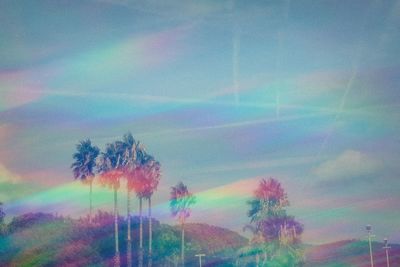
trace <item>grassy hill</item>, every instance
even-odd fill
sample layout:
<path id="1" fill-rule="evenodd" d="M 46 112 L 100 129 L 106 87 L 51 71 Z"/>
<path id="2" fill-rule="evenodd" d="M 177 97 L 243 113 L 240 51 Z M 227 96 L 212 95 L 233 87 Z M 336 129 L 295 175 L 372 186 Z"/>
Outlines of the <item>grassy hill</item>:
<path id="1" fill-rule="evenodd" d="M 99 212 L 93 220 L 93 224 L 89 224 L 87 218 L 78 220 L 56 216 L 44 213 L 30 213 L 14 218 L 7 228 L 7 233 L 0 235 L 0 266 L 112 266 L 112 260 L 114 253 L 114 219 L 111 213 Z M 237 248 L 247 244 L 247 240 L 236 233 L 226 229 L 205 224 L 187 224 L 186 229 L 186 258 L 189 266 L 197 264 L 197 260 L 194 255 L 200 252 L 207 254 L 209 259 L 218 262 L 223 258 L 233 254 Z M 153 266 L 173 266 L 179 260 L 180 250 L 180 231 L 179 227 L 161 224 L 157 220 L 153 220 Z M 119 228 L 121 263 L 126 265 L 126 239 L 127 227 L 125 219 L 121 217 Z M 132 217 L 133 255 L 133 262 L 135 266 L 138 258 L 137 252 L 139 240 L 139 217 Z M 144 217 L 144 248 L 146 253 L 148 247 L 147 228 L 148 220 Z"/>
<path id="2" fill-rule="evenodd" d="M 44 213 L 31 213 L 16 217 L 8 225 L 5 233 L 0 235 L 0 266 L 70 266 L 111 266 L 114 253 L 114 219 L 111 213 L 98 212 L 93 220 L 93 224 L 89 224 L 87 218 L 76 220 Z M 186 266 L 198 266 L 198 260 L 194 254 L 203 253 L 207 255 L 204 266 L 235 266 L 237 252 L 246 247 L 248 240 L 235 232 L 223 228 L 205 224 L 192 223 L 186 225 Z M 369 267 L 368 242 L 357 240 L 347 240 L 328 244 L 315 246 L 304 245 L 307 266 L 320 266 L 324 267 L 345 266 Z M 153 219 L 153 248 L 154 252 L 153 266 L 173 266 L 179 261 L 180 249 L 180 227 L 163 224 Z M 126 263 L 126 221 L 121 216 L 119 230 L 121 260 L 124 267 Z M 136 267 L 138 256 L 139 218 L 135 216 L 132 220 L 133 252 L 133 263 Z M 373 242 L 375 267 L 386 267 L 386 259 L 382 243 Z M 391 266 L 400 266 L 400 245 L 391 245 Z M 146 253 L 148 245 L 147 228 L 148 221 L 144 218 L 144 247 Z M 147 260 L 145 256 L 145 264 Z"/>
<path id="3" fill-rule="evenodd" d="M 340 267 L 350 266 L 365 267 L 370 267 L 369 245 L 367 241 L 353 240 L 346 240 L 333 243 L 316 246 L 309 246 L 306 250 L 306 266 L 310 266 L 333 267 L 333 266 Z M 383 248 L 382 250 L 383 244 L 378 242 L 373 242 L 372 245 L 373 249 L 374 265 L 376 267 L 386 267 L 386 254 Z M 392 247 L 390 251 L 390 260 L 391 266 L 400 266 L 400 245 L 396 244 L 390 246 Z"/>

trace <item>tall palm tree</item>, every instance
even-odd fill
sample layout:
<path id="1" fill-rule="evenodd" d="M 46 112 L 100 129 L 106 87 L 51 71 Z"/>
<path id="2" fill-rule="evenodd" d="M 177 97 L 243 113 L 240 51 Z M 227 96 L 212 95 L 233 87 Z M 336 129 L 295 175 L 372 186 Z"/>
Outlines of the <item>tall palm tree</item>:
<path id="1" fill-rule="evenodd" d="M 132 254 L 131 221 L 131 207 L 130 203 L 131 199 L 130 194 L 133 189 L 134 189 L 132 185 L 134 181 L 135 177 L 135 170 L 138 165 L 137 158 L 137 152 L 138 144 L 133 137 L 129 132 L 123 136 L 122 146 L 123 154 L 123 159 L 122 163 L 124 176 L 127 180 L 126 184 L 127 194 L 127 265 L 128 267 L 132 266 Z"/>
<path id="2" fill-rule="evenodd" d="M 181 258 L 182 266 L 184 266 L 184 254 L 185 250 L 184 239 L 184 226 L 187 219 L 191 213 L 190 207 L 195 203 L 195 198 L 192 193 L 189 192 L 187 186 L 180 182 L 177 185 L 171 188 L 170 199 L 170 205 L 172 216 L 177 218 L 180 224 L 181 228 Z"/>
<path id="3" fill-rule="evenodd" d="M 135 159 L 131 165 L 132 166 L 127 173 L 128 181 L 127 185 L 130 190 L 134 190 L 139 200 L 139 254 L 138 265 L 143 266 L 143 203 L 143 199 L 148 199 L 150 204 L 149 209 L 149 265 L 151 265 L 152 244 L 151 207 L 151 197 L 158 185 L 160 177 L 160 166 L 159 162 L 155 161 L 153 157 L 147 153 L 142 145 L 138 141 L 133 148 L 135 155 Z"/>
<path id="4" fill-rule="evenodd" d="M 154 160 L 153 156 L 148 156 L 144 165 L 144 172 L 145 176 L 144 179 L 145 181 L 144 196 L 148 201 L 148 207 L 149 239 L 148 262 L 148 266 L 151 267 L 152 265 L 152 223 L 151 202 L 151 198 L 154 192 L 156 191 L 161 177 L 160 164 L 159 162 Z"/>
<path id="5" fill-rule="evenodd" d="M 143 198 L 145 198 L 146 190 L 146 175 L 145 166 L 149 156 L 147 154 L 143 146 L 138 142 L 137 143 L 135 148 L 136 150 L 136 165 L 130 173 L 130 177 L 128 180 L 128 187 L 134 190 L 139 201 L 139 253 L 138 266 L 141 267 L 143 266 Z"/>
<path id="6" fill-rule="evenodd" d="M 95 174 L 94 174 L 96 163 L 96 159 L 99 153 L 99 148 L 92 145 L 90 139 L 88 139 L 79 142 L 76 146 L 76 151 L 73 155 L 74 161 L 71 166 L 74 178 L 79 179 L 90 186 L 89 199 L 90 204 L 89 215 L 89 222 L 92 223 L 92 187 Z"/>
<path id="7" fill-rule="evenodd" d="M 118 217 L 117 194 L 118 190 L 120 186 L 120 180 L 123 175 L 123 171 L 121 167 L 121 160 L 123 155 L 123 151 L 121 149 L 121 144 L 117 142 L 106 145 L 105 152 L 102 152 L 98 163 L 98 171 L 100 175 L 100 183 L 109 187 L 114 191 L 114 211 L 115 249 L 114 266 L 120 267 L 119 243 L 118 232 Z"/>

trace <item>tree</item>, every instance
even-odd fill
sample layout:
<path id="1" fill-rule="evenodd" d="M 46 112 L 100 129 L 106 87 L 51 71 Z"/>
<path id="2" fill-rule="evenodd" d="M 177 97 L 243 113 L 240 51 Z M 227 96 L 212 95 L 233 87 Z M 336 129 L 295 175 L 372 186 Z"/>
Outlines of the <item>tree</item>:
<path id="1" fill-rule="evenodd" d="M 128 180 L 128 187 L 134 190 L 139 200 L 139 256 L 138 265 L 141 267 L 143 266 L 143 199 L 146 195 L 146 165 L 149 160 L 149 156 L 146 152 L 143 146 L 138 142 L 136 148 L 136 165 L 129 174 L 131 176 Z"/>
<path id="2" fill-rule="evenodd" d="M 0 235 L 4 234 L 5 232 L 5 222 L 4 224 L 5 212 L 3 210 L 3 204 L 4 203 L 0 202 Z"/>
<path id="3" fill-rule="evenodd" d="M 133 189 L 134 191 L 134 180 L 136 179 L 135 175 L 135 171 L 138 165 L 139 165 L 137 152 L 139 143 L 135 141 L 131 133 L 127 132 L 123 137 L 123 141 L 120 145 L 123 152 L 122 164 L 123 168 L 123 174 L 127 181 L 126 183 L 127 195 L 127 263 L 128 267 L 132 266 L 132 254 L 131 221 L 131 212 L 130 214 L 131 208 L 130 201 L 131 199 L 130 194 Z"/>
<path id="4" fill-rule="evenodd" d="M 165 264 L 161 266 L 170 266 L 171 263 L 174 266 L 178 266 L 180 259 L 180 240 L 179 236 L 172 227 L 166 227 L 165 225 L 160 227 L 159 234 L 155 240 L 156 245 L 157 249 L 158 258 L 163 259 L 164 263 Z"/>
<path id="5" fill-rule="evenodd" d="M 71 166 L 73 173 L 74 179 L 80 179 L 84 183 L 90 185 L 90 191 L 89 195 L 90 201 L 89 222 L 91 223 L 92 215 L 92 186 L 95 174 L 94 175 L 94 171 L 96 164 L 96 159 L 99 153 L 99 148 L 92 145 L 90 139 L 82 141 L 76 145 L 76 151 L 73 155 L 74 161 Z"/>
<path id="6" fill-rule="evenodd" d="M 170 201 L 170 205 L 172 216 L 177 218 L 181 226 L 181 258 L 182 266 L 184 266 L 184 254 L 185 250 L 184 239 L 184 227 L 186 220 L 190 217 L 191 211 L 190 207 L 195 203 L 195 198 L 192 193 L 189 192 L 187 186 L 180 182 L 177 185 L 171 188 Z"/>
<path id="7" fill-rule="evenodd" d="M 98 163 L 98 171 L 100 175 L 100 183 L 111 188 L 114 192 L 114 217 L 115 251 L 115 255 L 114 262 L 115 266 L 120 266 L 119 244 L 118 233 L 118 217 L 117 194 L 118 190 L 120 186 L 120 180 L 123 175 L 123 171 L 121 167 L 121 159 L 123 155 L 123 151 L 121 149 L 121 143 L 115 142 L 115 143 L 106 145 L 105 152 L 102 152 Z"/>
<path id="8" fill-rule="evenodd" d="M 143 168 L 145 185 L 144 183 L 144 196 L 148 201 L 148 207 L 149 239 L 148 263 L 149 267 L 152 265 L 152 223 L 151 202 L 151 198 L 153 194 L 157 189 L 161 175 L 160 167 L 160 163 L 154 160 L 153 156 L 147 156 Z"/>
<path id="9" fill-rule="evenodd" d="M 258 188 L 255 190 L 253 199 L 252 199 L 247 202 L 250 206 L 250 210 L 248 211 L 248 215 L 251 219 L 251 223 L 261 221 L 265 218 L 272 216 L 284 215 L 285 211 L 283 208 L 289 205 L 286 193 L 284 191 L 281 185 L 277 180 L 271 178 L 269 179 L 262 179 L 259 184 Z"/>
<path id="10" fill-rule="evenodd" d="M 263 251 L 263 266 L 277 266 L 281 263 L 286 266 L 297 266 L 302 262 L 301 251 L 298 245 L 301 242 L 300 237 L 303 231 L 303 226 L 292 217 L 287 215 L 285 209 L 289 204 L 286 193 L 279 182 L 273 178 L 267 179 L 262 179 L 254 193 L 253 198 L 247 202 L 250 207 L 248 214 L 250 218 L 250 224 L 244 228 L 251 229 L 253 233 L 253 238 L 251 244 L 256 245 L 258 252 Z M 258 261 L 260 253 L 256 253 L 256 263 Z"/>

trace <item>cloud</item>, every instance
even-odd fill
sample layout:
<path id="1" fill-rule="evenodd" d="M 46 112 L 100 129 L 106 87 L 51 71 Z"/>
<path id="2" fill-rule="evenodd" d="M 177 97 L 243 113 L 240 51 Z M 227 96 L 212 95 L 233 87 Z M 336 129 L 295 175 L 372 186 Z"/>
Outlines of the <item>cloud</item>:
<path id="1" fill-rule="evenodd" d="M 19 176 L 18 175 L 13 173 L 7 169 L 4 165 L 0 163 L 0 183 L 17 183 L 21 180 Z"/>
<path id="2" fill-rule="evenodd" d="M 315 161 L 315 157 L 310 156 L 308 157 L 290 157 L 274 159 L 269 159 L 252 161 L 228 164 L 220 165 L 218 166 L 204 167 L 199 171 L 194 171 L 193 174 L 204 174 L 219 173 L 237 171 L 245 170 L 262 169 L 282 168 L 284 167 L 289 168 L 294 166 L 305 165 L 309 164 Z"/>
<path id="3" fill-rule="evenodd" d="M 7 110 L 7 109 L 17 107 L 37 100 L 41 98 L 43 94 L 42 89 L 40 82 L 31 80 L 32 72 L 26 71 L 0 71 L 0 83 L 2 84 L 0 92 L 0 111 Z"/>
<path id="4" fill-rule="evenodd" d="M 366 154 L 359 151 L 351 150 L 346 150 L 336 158 L 325 162 L 320 165 L 312 170 L 312 173 L 317 176 L 320 180 L 345 179 L 355 177 L 359 177 L 371 174 L 375 172 L 381 168 L 382 162 Z"/>
<path id="5" fill-rule="evenodd" d="M 6 204 L 6 209 L 11 202 L 26 196 L 37 190 L 38 190 L 38 186 L 34 184 L 30 183 L 25 183 L 19 175 L 14 173 L 7 169 L 4 165 L 0 163 L 0 202 Z"/>
<path id="6" fill-rule="evenodd" d="M 170 0 L 161 2 L 152 0 L 148 1 L 139 1 L 117 0 L 96 0 L 100 2 L 113 5 L 117 5 L 137 11 L 142 13 L 168 17 L 175 20 L 178 19 L 186 19 L 201 18 L 216 15 L 220 16 L 224 14 L 228 16 L 231 12 L 232 8 L 230 1 L 209 1 L 205 2 L 199 1 L 184 1 Z"/>

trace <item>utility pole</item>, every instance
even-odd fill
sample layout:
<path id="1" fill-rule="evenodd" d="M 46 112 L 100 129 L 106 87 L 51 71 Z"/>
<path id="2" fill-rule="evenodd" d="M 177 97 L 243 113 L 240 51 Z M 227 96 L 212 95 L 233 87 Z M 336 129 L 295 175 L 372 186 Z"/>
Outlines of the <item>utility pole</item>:
<path id="1" fill-rule="evenodd" d="M 196 254 L 195 256 L 199 258 L 199 266 L 202 267 L 202 257 L 205 257 L 207 255 L 203 254 Z"/>
<path id="2" fill-rule="evenodd" d="M 386 238 L 384 238 L 384 245 L 383 249 L 385 249 L 386 255 L 386 257 L 387 267 L 390 267 L 389 256 L 389 249 L 392 247 L 388 246 L 388 239 Z"/>
<path id="3" fill-rule="evenodd" d="M 375 236 L 371 234 L 372 228 L 372 226 L 370 225 L 366 225 L 366 229 L 368 233 L 368 239 L 369 245 L 370 257 L 371 267 L 374 267 L 373 256 L 372 252 L 372 248 L 371 239 Z"/>

